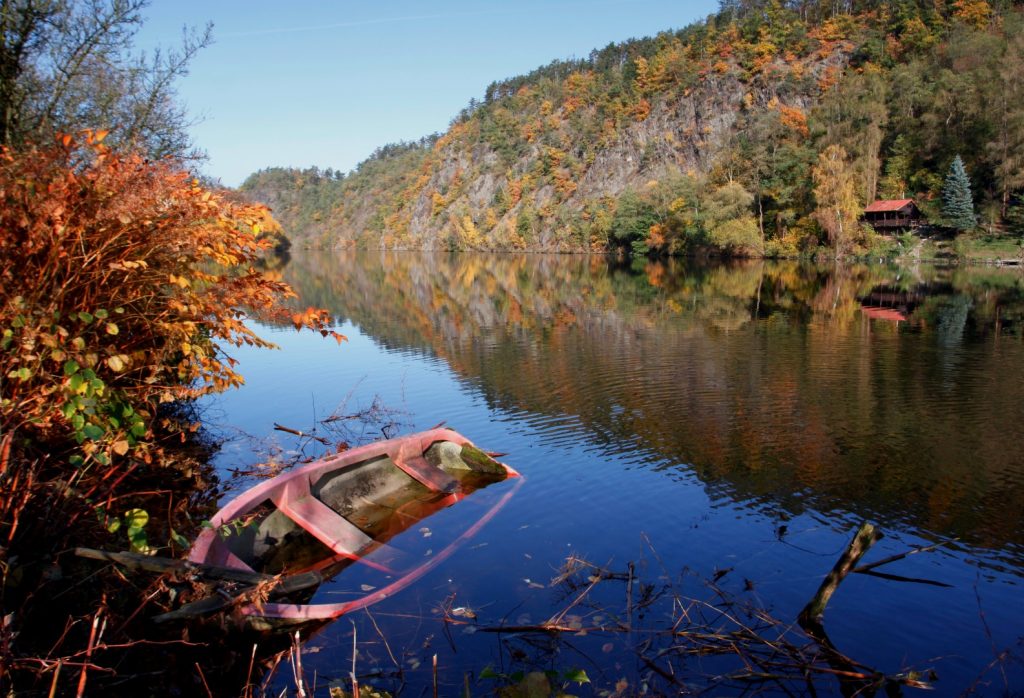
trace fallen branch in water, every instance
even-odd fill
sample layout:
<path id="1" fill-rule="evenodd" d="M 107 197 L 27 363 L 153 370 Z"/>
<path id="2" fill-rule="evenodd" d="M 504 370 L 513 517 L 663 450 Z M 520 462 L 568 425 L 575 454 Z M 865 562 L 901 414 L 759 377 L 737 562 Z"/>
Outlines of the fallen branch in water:
<path id="1" fill-rule="evenodd" d="M 274 425 L 275 430 L 295 435 L 301 438 L 309 438 L 327 446 L 331 446 L 331 442 L 324 438 L 313 434 L 304 432 L 284 426 L 275 422 Z"/>
<path id="2" fill-rule="evenodd" d="M 861 557 L 879 540 L 883 537 L 882 533 L 876 530 L 870 523 L 864 522 L 859 528 L 846 550 L 823 581 L 815 595 L 799 614 L 799 619 L 802 626 L 821 624 L 826 606 L 840 584 L 856 566 Z"/>

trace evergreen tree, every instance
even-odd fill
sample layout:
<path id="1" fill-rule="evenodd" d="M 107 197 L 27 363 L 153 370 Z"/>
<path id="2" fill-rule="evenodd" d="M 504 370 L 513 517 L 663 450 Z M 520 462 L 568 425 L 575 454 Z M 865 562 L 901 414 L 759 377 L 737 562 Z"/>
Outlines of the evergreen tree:
<path id="1" fill-rule="evenodd" d="M 974 211 L 970 182 L 960 155 L 957 155 L 951 165 L 942 189 L 942 213 L 948 225 L 962 231 L 972 228 L 976 225 L 976 217 Z"/>

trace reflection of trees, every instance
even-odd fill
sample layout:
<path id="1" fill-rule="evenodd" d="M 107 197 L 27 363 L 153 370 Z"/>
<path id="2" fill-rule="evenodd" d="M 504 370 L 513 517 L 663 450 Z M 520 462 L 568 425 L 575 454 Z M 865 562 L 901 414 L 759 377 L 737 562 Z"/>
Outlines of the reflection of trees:
<path id="1" fill-rule="evenodd" d="M 1024 391 L 1019 317 L 1024 316 L 1024 288 L 1018 275 L 1000 277 L 989 271 L 911 283 L 887 268 L 762 262 L 699 265 L 677 260 L 625 268 L 597 257 L 433 255 L 348 251 L 333 257 L 298 255 L 284 272 L 306 304 L 319 305 L 355 322 L 384 346 L 437 353 L 496 405 L 545 415 L 574 414 L 587 439 L 600 442 L 607 451 L 634 454 L 638 442 L 664 469 L 688 468 L 716 491 L 796 511 L 808 500 L 818 509 L 853 507 L 895 518 L 909 514 L 922 527 L 987 543 L 1024 542 L 1024 455 L 1004 445 L 1021 437 L 1020 397 Z M 926 298 L 900 326 L 866 319 L 858 309 L 875 288 L 904 288 Z M 961 359 L 945 360 L 952 336 L 980 355 L 969 369 Z M 943 295 L 927 297 L 934 287 Z"/>

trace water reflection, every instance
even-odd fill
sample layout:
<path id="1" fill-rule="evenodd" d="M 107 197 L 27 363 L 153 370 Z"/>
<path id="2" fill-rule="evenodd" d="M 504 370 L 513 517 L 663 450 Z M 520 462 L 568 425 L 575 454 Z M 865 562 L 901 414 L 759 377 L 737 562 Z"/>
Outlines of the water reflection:
<path id="1" fill-rule="evenodd" d="M 802 264 L 794 262 L 700 263 L 673 261 L 623 265 L 599 257 L 452 255 L 345 251 L 331 254 L 297 252 L 283 273 L 305 303 L 325 307 L 392 349 L 438 355 L 495 407 L 532 415 L 542 429 L 584 431 L 608 453 L 656 453 L 652 468 L 696 474 L 712 494 L 793 516 L 806 510 L 853 512 L 914 529 L 927 536 L 959 536 L 1019 565 L 1019 547 L 1024 541 L 1024 459 L 1018 446 L 1024 433 L 1024 331 L 1024 277 L 1017 271 Z"/>

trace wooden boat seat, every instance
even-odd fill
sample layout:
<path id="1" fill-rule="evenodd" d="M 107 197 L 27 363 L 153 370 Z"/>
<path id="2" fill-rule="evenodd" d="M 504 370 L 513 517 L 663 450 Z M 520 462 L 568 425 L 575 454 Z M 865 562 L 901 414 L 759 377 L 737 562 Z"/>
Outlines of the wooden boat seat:
<path id="1" fill-rule="evenodd" d="M 422 484 L 435 492 L 450 493 L 457 491 L 458 483 L 456 479 L 444 471 L 430 464 L 423 456 L 423 448 L 419 444 L 403 442 L 398 452 L 393 459 L 395 465 Z"/>
<path id="2" fill-rule="evenodd" d="M 366 555 L 373 551 L 375 558 L 385 558 L 390 564 L 401 558 L 403 554 L 396 549 L 373 540 L 357 527 L 318 499 L 309 492 L 309 481 L 304 479 L 290 483 L 284 494 L 274 500 L 275 506 L 290 519 L 336 554 L 391 574 L 397 572 L 388 564 L 366 559 Z"/>

